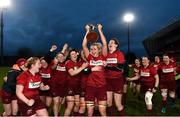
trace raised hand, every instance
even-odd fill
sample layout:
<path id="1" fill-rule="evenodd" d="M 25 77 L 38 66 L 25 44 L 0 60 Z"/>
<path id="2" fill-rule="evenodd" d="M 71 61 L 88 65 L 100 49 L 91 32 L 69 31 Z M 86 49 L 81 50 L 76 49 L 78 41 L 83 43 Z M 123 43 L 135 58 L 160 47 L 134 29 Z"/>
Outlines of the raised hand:
<path id="1" fill-rule="evenodd" d="M 99 31 L 101 31 L 103 27 L 102 24 L 97 24 L 97 27 Z"/>
<path id="2" fill-rule="evenodd" d="M 90 26 L 88 25 L 85 26 L 86 31 L 89 31 L 90 30 Z"/>
<path id="3" fill-rule="evenodd" d="M 68 44 L 66 42 L 63 47 L 63 49 L 67 50 L 66 49 L 68 48 Z"/>
<path id="4" fill-rule="evenodd" d="M 52 52 L 56 50 L 57 48 L 57 46 L 56 45 L 52 45 L 50 51 Z"/>

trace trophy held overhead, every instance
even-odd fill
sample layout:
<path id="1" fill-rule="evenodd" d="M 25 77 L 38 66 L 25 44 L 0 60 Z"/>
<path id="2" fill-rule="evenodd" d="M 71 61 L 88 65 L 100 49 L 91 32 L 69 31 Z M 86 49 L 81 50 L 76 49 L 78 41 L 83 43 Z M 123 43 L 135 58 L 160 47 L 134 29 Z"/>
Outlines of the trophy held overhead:
<path id="1" fill-rule="evenodd" d="M 98 33 L 94 30 L 97 29 L 97 26 L 93 25 L 94 24 L 89 24 L 90 30 L 90 31 L 87 35 L 86 37 L 88 42 L 89 42 L 93 43 L 97 41 L 99 37 Z"/>

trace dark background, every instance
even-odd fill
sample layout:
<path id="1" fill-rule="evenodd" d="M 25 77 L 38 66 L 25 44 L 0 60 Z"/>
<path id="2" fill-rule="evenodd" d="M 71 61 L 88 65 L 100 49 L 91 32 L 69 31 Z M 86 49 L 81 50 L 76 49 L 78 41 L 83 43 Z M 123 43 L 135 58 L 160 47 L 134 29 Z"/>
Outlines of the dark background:
<path id="1" fill-rule="evenodd" d="M 179 19 L 180 15 L 180 0 L 12 0 L 11 6 L 5 11 L 4 22 L 4 54 L 7 56 L 26 56 L 30 55 L 39 56 L 44 55 L 48 50 L 52 44 L 57 44 L 59 51 L 63 44 L 67 43 L 73 48 L 80 49 L 83 37 L 85 32 L 84 27 L 87 23 L 102 23 L 104 27 L 104 32 L 108 40 L 113 37 L 117 37 L 121 43 L 120 49 L 127 53 L 127 25 L 122 21 L 123 14 L 127 12 L 131 12 L 135 14 L 135 19 L 132 23 L 130 28 L 131 49 L 137 56 L 141 56 L 145 54 L 145 50 L 141 42 L 147 37 L 171 23 Z"/>

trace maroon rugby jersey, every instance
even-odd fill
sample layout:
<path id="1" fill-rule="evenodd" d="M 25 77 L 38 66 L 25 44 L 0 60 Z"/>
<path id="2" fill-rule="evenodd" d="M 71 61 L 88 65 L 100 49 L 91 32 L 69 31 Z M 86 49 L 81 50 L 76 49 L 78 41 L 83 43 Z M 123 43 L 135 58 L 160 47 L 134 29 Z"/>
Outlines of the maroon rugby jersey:
<path id="1" fill-rule="evenodd" d="M 157 63 L 158 62 L 154 62 L 153 67 L 157 68 L 155 69 L 158 70 L 160 65 L 161 65 L 161 62 Z"/>
<path id="2" fill-rule="evenodd" d="M 168 65 L 164 63 L 161 64 L 159 68 L 161 71 L 161 80 L 174 80 L 175 78 L 175 67 L 176 67 L 174 63 L 170 62 Z"/>
<path id="3" fill-rule="evenodd" d="M 58 63 L 53 73 L 53 77 L 52 82 L 59 84 L 64 84 L 67 80 L 67 73 L 66 69 L 65 62 L 61 63 Z"/>
<path id="4" fill-rule="evenodd" d="M 26 98 L 30 99 L 35 98 L 38 96 L 39 96 L 39 92 L 38 90 L 40 86 L 41 82 L 41 76 L 39 74 L 35 74 L 34 76 L 31 74 L 29 70 L 25 71 L 18 76 L 17 79 L 17 85 L 22 85 L 24 86 L 23 93 L 24 94 Z"/>
<path id="5" fill-rule="evenodd" d="M 72 76 L 68 73 L 68 79 L 67 77 L 68 83 L 69 84 L 79 84 L 81 79 L 81 74 L 80 73 L 76 75 Z M 74 62 L 71 60 L 69 60 L 67 61 L 65 66 L 66 66 L 67 71 L 70 69 L 74 69 L 74 70 L 79 68 L 80 66 L 81 68 L 81 62 Z"/>
<path id="6" fill-rule="evenodd" d="M 179 73 L 180 73 L 180 66 L 179 66 L 175 69 L 177 69 L 176 72 Z"/>
<path id="7" fill-rule="evenodd" d="M 123 64 L 125 62 L 125 58 L 123 53 L 120 51 L 118 50 L 112 53 L 108 53 L 107 57 L 106 58 L 107 66 L 112 66 L 110 67 L 117 66 L 119 64 Z M 122 77 L 123 71 L 123 70 L 120 71 L 106 70 L 106 78 L 109 79 L 118 78 Z"/>
<path id="8" fill-rule="evenodd" d="M 157 71 L 154 67 L 149 65 L 148 67 L 147 65 L 146 69 L 144 66 L 140 67 L 139 72 L 140 77 L 140 81 L 143 83 L 151 83 L 155 82 L 155 80 L 154 76 L 157 75 Z"/>
<path id="9" fill-rule="evenodd" d="M 87 86 L 97 87 L 101 87 L 106 85 L 105 76 L 104 70 L 104 66 L 103 61 L 105 61 L 105 57 L 101 55 L 97 57 L 93 57 L 90 53 L 89 56 L 87 58 L 88 64 L 89 62 L 89 67 L 91 68 L 96 66 L 100 66 L 102 67 L 102 71 L 94 71 L 89 74 L 87 81 Z"/>
<path id="10" fill-rule="evenodd" d="M 134 63 L 132 66 L 133 70 L 133 74 L 134 76 L 133 77 L 137 75 L 138 74 L 141 67 L 142 66 L 137 67 Z"/>
<path id="11" fill-rule="evenodd" d="M 46 68 L 41 67 L 40 72 L 40 76 L 41 74 L 42 82 L 45 84 L 43 85 L 47 85 L 51 84 L 52 73 L 52 69 L 51 66 L 49 66 Z"/>
<path id="12" fill-rule="evenodd" d="M 90 74 L 86 74 L 83 72 L 81 72 L 81 88 L 85 89 L 84 88 L 86 87 L 86 82 L 89 75 Z M 85 63 L 85 61 L 81 59 L 80 58 L 80 62 L 81 64 Z"/>

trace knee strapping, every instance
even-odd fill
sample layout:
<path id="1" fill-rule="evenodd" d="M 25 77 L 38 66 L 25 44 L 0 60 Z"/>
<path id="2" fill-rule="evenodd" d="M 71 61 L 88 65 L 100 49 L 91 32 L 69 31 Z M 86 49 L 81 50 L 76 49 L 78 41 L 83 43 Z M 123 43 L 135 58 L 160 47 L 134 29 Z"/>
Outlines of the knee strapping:
<path id="1" fill-rule="evenodd" d="M 86 105 L 90 107 L 94 107 L 94 102 L 87 102 Z"/>
<path id="2" fill-rule="evenodd" d="M 105 104 L 99 104 L 98 107 L 105 108 L 106 108 L 107 105 Z"/>
<path id="3" fill-rule="evenodd" d="M 153 93 L 148 91 L 147 93 L 146 91 L 145 97 L 145 101 L 146 105 L 152 105 L 152 101 Z"/>

